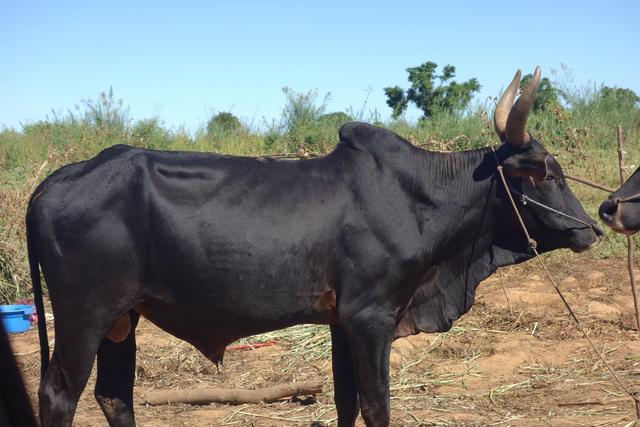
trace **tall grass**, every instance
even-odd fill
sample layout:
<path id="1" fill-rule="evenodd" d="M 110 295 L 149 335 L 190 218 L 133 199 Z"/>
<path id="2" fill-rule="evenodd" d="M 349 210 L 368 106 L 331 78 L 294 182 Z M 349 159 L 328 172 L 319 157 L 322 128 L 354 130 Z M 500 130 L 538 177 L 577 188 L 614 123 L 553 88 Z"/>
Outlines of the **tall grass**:
<path id="1" fill-rule="evenodd" d="M 0 283 L 0 302 L 11 302 L 30 294 L 23 221 L 27 199 L 37 183 L 62 165 L 90 158 L 111 145 L 122 144 L 161 150 L 202 151 L 237 155 L 322 154 L 331 150 L 337 143 L 339 126 L 355 117 L 362 120 L 365 112 L 327 113 L 329 93 L 321 97 L 314 91 L 300 93 L 284 88 L 286 101 L 280 118 L 267 125 L 265 130 L 251 130 L 251 126 L 201 129 L 193 133 L 166 129 L 158 117 L 133 122 L 124 103 L 114 97 L 113 91 L 104 92 L 95 100 L 87 99 L 67 114 L 24 125 L 21 130 L 5 129 L 0 132 Z M 563 91 L 567 108 L 556 107 L 532 114 L 529 124 L 530 132 L 555 155 L 566 170 L 613 187 L 618 186 L 615 147 L 615 127 L 621 124 L 625 133 L 628 155 L 627 164 L 632 166 L 640 164 L 640 152 L 635 144 L 640 138 L 640 110 L 636 108 L 621 108 L 603 99 L 600 93 L 602 88 L 592 87 L 578 89 L 565 87 Z M 401 120 L 380 122 L 378 113 L 370 115 L 370 121 L 393 130 L 413 143 L 428 149 L 443 150 L 464 150 L 498 143 L 493 131 L 491 106 L 480 106 L 463 114 L 441 114 L 413 123 Z M 591 216 L 596 217 L 597 205 L 607 196 L 599 191 L 572 184 L 573 189 Z M 595 257 L 616 256 L 624 252 L 624 240 L 608 232 L 607 241 L 592 252 Z"/>

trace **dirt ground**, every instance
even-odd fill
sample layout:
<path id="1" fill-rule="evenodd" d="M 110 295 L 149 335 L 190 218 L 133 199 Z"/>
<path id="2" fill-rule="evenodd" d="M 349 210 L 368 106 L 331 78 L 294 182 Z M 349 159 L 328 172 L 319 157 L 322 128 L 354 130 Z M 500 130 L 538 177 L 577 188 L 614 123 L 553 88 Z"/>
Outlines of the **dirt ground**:
<path id="1" fill-rule="evenodd" d="M 634 419 L 634 403 L 622 393 L 567 314 L 558 296 L 534 260 L 524 265 L 502 269 L 480 285 L 473 309 L 444 334 L 422 334 L 395 341 L 391 355 L 392 425 L 494 425 L 498 426 L 579 425 L 625 425 Z M 137 331 L 138 345 L 135 395 L 137 424 L 143 426 L 267 425 L 335 425 L 328 329 L 316 326 L 298 327 L 264 337 L 252 337 L 247 341 L 276 340 L 278 345 L 251 350 L 233 350 L 226 353 L 224 366 L 219 370 L 189 345 L 167 334 L 142 319 Z M 598 347 L 622 380 L 635 391 L 640 391 L 640 334 L 635 330 L 634 309 L 624 259 L 593 260 L 586 254 L 554 257 L 550 267 L 562 290 Z M 317 378 L 324 379 L 324 393 L 311 398 L 281 401 L 277 403 L 230 406 L 218 404 L 199 406 L 176 404 L 152 407 L 144 404 L 142 396 L 150 390 L 217 387 L 246 389 Z M 10 339 L 34 402 L 38 383 L 39 361 L 37 332 L 33 329 Z M 75 422 L 77 426 L 103 426 L 106 422 L 93 396 L 93 374 L 78 406 Z M 52 322 L 49 321 L 49 339 L 53 338 Z M 360 417 L 357 425 L 364 425 Z"/>

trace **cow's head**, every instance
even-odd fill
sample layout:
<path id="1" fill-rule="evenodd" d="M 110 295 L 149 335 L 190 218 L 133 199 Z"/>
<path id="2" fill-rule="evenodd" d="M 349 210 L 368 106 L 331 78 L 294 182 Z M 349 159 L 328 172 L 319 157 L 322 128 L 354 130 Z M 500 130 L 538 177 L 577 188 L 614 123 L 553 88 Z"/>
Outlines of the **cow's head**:
<path id="1" fill-rule="evenodd" d="M 599 212 L 600 218 L 614 231 L 628 235 L 632 235 L 640 230 L 640 168 L 638 168 L 630 178 L 616 191 L 609 196 L 607 200 L 600 205 Z"/>
<path id="2" fill-rule="evenodd" d="M 494 117 L 495 129 L 503 144 L 498 151 L 498 157 L 503 166 L 510 185 L 518 192 L 550 208 L 566 214 L 579 220 L 560 215 L 550 210 L 531 203 L 524 205 L 520 204 L 519 208 L 529 232 L 538 243 L 539 250 L 544 251 L 560 248 L 568 248 L 577 252 L 589 249 L 600 241 L 602 233 L 593 219 L 588 216 L 568 186 L 559 163 L 527 130 L 527 120 L 535 99 L 540 82 L 540 68 L 537 67 L 528 85 L 521 90 L 521 94 L 517 101 L 513 104 L 522 74 L 519 70 L 497 104 Z"/>

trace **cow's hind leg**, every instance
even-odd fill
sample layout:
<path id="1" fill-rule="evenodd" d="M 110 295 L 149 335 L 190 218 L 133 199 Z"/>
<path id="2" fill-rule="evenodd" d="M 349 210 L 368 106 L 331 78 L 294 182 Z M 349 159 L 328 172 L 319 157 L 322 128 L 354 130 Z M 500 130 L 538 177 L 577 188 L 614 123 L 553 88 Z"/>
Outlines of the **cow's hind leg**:
<path id="1" fill-rule="evenodd" d="M 349 343 L 345 334 L 341 327 L 332 325 L 331 327 L 332 349 L 332 363 L 334 383 L 334 399 L 336 406 L 338 417 L 338 427 L 353 426 L 357 417 L 359 410 L 357 388 L 355 373 Z"/>
<path id="2" fill-rule="evenodd" d="M 40 417 L 43 427 L 53 426 L 58 427 L 71 426 L 78 401 L 90 375 L 101 336 L 104 335 L 104 331 L 89 326 L 91 322 L 85 323 L 83 318 L 74 318 L 70 316 L 56 315 L 56 342 L 51 361 L 39 389 Z"/>
<path id="3" fill-rule="evenodd" d="M 106 337 L 101 340 L 97 356 L 97 377 L 95 389 L 95 397 L 104 413 L 110 426 L 135 426 L 133 403 L 133 388 L 135 372 L 136 345 L 135 338 L 135 328 L 139 319 L 139 314 L 132 310 L 125 316 L 129 316 L 129 330 L 121 342 L 114 342 L 113 337 Z"/>

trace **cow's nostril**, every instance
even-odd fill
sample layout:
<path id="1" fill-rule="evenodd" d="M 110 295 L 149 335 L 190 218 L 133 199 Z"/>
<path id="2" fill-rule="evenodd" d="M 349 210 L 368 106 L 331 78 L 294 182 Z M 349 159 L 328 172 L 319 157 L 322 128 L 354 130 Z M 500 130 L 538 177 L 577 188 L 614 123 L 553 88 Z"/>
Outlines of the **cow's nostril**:
<path id="1" fill-rule="evenodd" d="M 610 199 L 602 203 L 599 209 L 599 214 L 602 220 L 606 222 L 610 222 L 615 215 L 618 208 L 618 203 L 619 203 L 618 199 Z"/>
<path id="2" fill-rule="evenodd" d="M 615 201 L 609 201 L 605 204 L 604 208 L 604 212 L 608 215 L 613 216 L 616 212 L 618 207 L 618 203 Z"/>
<path id="3" fill-rule="evenodd" d="M 603 230 L 597 225 L 595 224 L 592 226 L 597 237 L 600 238 L 604 235 Z"/>

